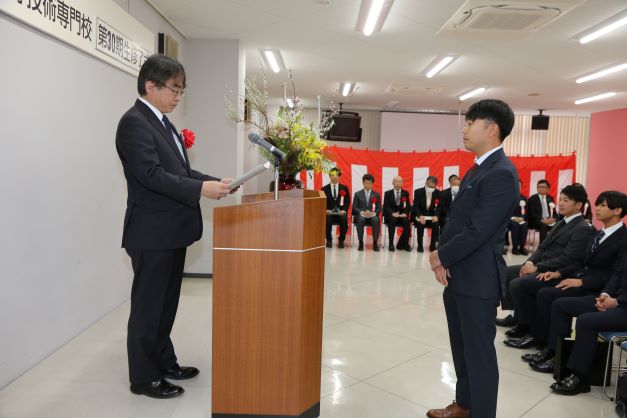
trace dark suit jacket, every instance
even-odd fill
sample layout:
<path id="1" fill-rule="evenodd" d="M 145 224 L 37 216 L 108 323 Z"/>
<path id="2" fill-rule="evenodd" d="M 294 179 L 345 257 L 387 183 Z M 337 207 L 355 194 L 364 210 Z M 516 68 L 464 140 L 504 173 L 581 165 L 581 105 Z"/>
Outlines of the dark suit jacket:
<path id="1" fill-rule="evenodd" d="M 152 250 L 185 248 L 200 238 L 202 234 L 202 222 L 199 202 L 201 194 L 202 182 L 206 180 L 220 180 L 191 169 L 186 151 L 184 160 L 172 137 L 151 109 L 138 99 L 134 106 L 123 115 L 118 125 L 116 137 L 116 148 L 122 164 L 127 183 L 128 194 L 123 233 L 122 246 L 129 249 L 143 249 Z"/>
<path id="2" fill-rule="evenodd" d="M 401 189 L 400 196 L 401 194 L 401 200 L 400 205 L 396 205 L 395 191 L 396 190 L 392 189 L 385 192 L 384 197 L 383 215 L 386 224 L 394 212 L 405 213 L 409 217 L 411 209 L 411 205 L 408 191 Z"/>
<path id="3" fill-rule="evenodd" d="M 436 216 L 438 216 L 440 224 L 443 225 L 446 221 L 448 217 L 453 199 L 452 198 L 452 192 L 451 188 L 447 188 L 440 193 L 440 204 L 439 204 L 436 212 Z"/>
<path id="4" fill-rule="evenodd" d="M 528 259 L 536 266 L 539 272 L 553 271 L 557 271 L 568 266 L 573 267 L 578 270 L 583 267 L 584 258 L 590 247 L 595 232 L 594 228 L 585 222 L 583 216 L 578 216 L 561 228 L 557 230 L 558 224 L 550 231 L 546 238 Z"/>
<path id="5" fill-rule="evenodd" d="M 335 207 L 338 210 L 344 210 L 348 213 L 351 201 L 350 194 L 348 187 L 338 182 L 337 195 L 334 201 L 332 194 L 331 188 L 331 184 L 325 185 L 322 189 L 326 196 L 326 210 L 333 210 Z M 344 193 L 343 205 L 340 205 L 342 194 L 343 191 Z"/>
<path id="6" fill-rule="evenodd" d="M 617 299 L 619 304 L 619 308 L 627 309 L 627 253 L 623 258 L 621 263 L 619 263 L 619 269 L 613 273 L 609 281 L 600 293 L 607 293 L 612 297 Z"/>
<path id="7" fill-rule="evenodd" d="M 370 195 L 370 202 L 366 202 L 366 197 L 364 189 L 361 189 L 354 194 L 353 203 L 353 207 L 352 212 L 354 217 L 359 216 L 362 211 L 368 210 L 372 210 L 372 204 L 374 200 L 375 206 L 375 212 L 378 217 L 381 212 L 381 199 L 379 194 L 371 188 Z"/>
<path id="8" fill-rule="evenodd" d="M 596 251 L 592 254 L 591 250 L 593 239 L 585 255 L 583 268 L 577 269 L 575 265 L 568 265 L 558 270 L 561 274 L 563 278 L 577 277 L 583 280 L 583 289 L 589 289 L 594 290 L 603 288 L 606 283 L 608 283 L 613 274 L 622 270 L 622 259 L 627 252 L 627 228 L 623 225 L 600 244 Z"/>
<path id="9" fill-rule="evenodd" d="M 540 199 L 538 194 L 533 194 L 535 195 L 530 196 L 527 202 L 528 222 L 529 227 L 533 229 L 538 229 L 540 226 L 542 218 L 542 207 Z M 547 194 L 546 196 L 547 204 L 547 208 L 549 211 L 549 216 L 551 210 L 548 205 L 552 202 L 554 203 L 554 198 Z"/>
<path id="10" fill-rule="evenodd" d="M 415 217 L 424 216 L 437 216 L 437 212 L 438 208 L 441 203 L 441 191 L 437 189 L 433 190 L 431 201 L 429 207 L 427 207 L 427 196 L 425 187 L 415 189 L 412 210 L 412 218 L 415 222 Z"/>
<path id="11" fill-rule="evenodd" d="M 506 287 L 507 268 L 501 252 L 504 244 L 504 236 L 513 209 L 519 198 L 517 171 L 514 166 L 501 149 L 491 155 L 470 174 L 466 175 L 452 204 L 448 221 L 443 231 L 438 249 L 441 264 L 450 271 L 449 289 L 454 292 L 478 298 L 493 300 L 497 304 Z"/>

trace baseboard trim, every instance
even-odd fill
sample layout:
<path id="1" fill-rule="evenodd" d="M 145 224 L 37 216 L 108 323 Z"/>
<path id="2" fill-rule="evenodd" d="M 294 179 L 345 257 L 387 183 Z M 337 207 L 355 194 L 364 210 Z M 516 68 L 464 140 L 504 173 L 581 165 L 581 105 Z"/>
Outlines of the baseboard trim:
<path id="1" fill-rule="evenodd" d="M 212 273 L 185 273 L 184 271 L 183 275 L 184 279 L 185 277 L 192 278 L 205 278 L 212 279 L 213 275 Z"/>

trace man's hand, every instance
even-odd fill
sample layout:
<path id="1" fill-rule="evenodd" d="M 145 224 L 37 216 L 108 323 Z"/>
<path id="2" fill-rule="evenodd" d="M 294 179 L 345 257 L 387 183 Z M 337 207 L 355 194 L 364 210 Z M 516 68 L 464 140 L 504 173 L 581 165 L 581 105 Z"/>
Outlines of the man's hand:
<path id="1" fill-rule="evenodd" d="M 402 213 L 398 216 L 402 218 L 406 218 L 408 216 L 406 215 L 408 214 Z"/>
<path id="2" fill-rule="evenodd" d="M 393 212 L 392 215 L 393 217 L 398 218 L 399 216 L 399 212 Z"/>
<path id="3" fill-rule="evenodd" d="M 426 220 L 424 216 L 420 216 L 418 219 L 419 223 L 422 223 L 420 224 L 424 225 L 426 224 Z"/>
<path id="4" fill-rule="evenodd" d="M 571 288 L 575 288 L 582 287 L 584 282 L 580 279 L 574 278 L 567 278 L 559 283 L 554 287 L 559 288 L 560 288 L 564 290 Z"/>
<path id="5" fill-rule="evenodd" d="M 537 280 L 542 281 L 547 281 L 561 278 L 561 273 L 557 272 L 546 272 L 538 274 L 537 279 Z"/>
<path id="6" fill-rule="evenodd" d="M 535 266 L 531 263 L 525 263 L 521 268 L 519 273 L 519 277 L 523 277 L 534 273 L 537 271 L 537 267 Z"/>
<path id="7" fill-rule="evenodd" d="M 441 264 L 438 266 L 433 270 L 435 274 L 436 280 L 441 284 L 446 287 L 448 284 L 447 271 Z"/>
<path id="8" fill-rule="evenodd" d="M 438 217 L 437 216 L 433 216 L 432 218 L 432 222 L 435 223 L 439 222 L 438 221 Z"/>
<path id="9" fill-rule="evenodd" d="M 226 183 L 222 181 L 204 181 L 202 185 L 201 193 L 204 197 L 212 199 L 220 199 L 226 196 L 231 193 L 231 191 Z"/>
<path id="10" fill-rule="evenodd" d="M 220 180 L 220 182 L 221 182 L 228 185 L 234 181 L 234 178 L 228 177 Z M 234 194 L 235 193 L 238 191 L 240 186 L 237 187 L 230 190 L 230 194 Z"/>
<path id="11" fill-rule="evenodd" d="M 346 211 L 344 210 L 340 210 L 339 213 L 341 215 L 346 215 Z"/>
<path id="12" fill-rule="evenodd" d="M 601 312 L 605 311 L 609 309 L 615 308 L 618 306 L 618 302 L 616 299 L 611 297 L 606 294 L 603 294 L 596 298 L 596 303 L 595 307 Z"/>
<path id="13" fill-rule="evenodd" d="M 333 213 L 333 211 L 332 210 L 328 210 L 327 208 L 326 212 L 328 215 L 332 215 Z"/>

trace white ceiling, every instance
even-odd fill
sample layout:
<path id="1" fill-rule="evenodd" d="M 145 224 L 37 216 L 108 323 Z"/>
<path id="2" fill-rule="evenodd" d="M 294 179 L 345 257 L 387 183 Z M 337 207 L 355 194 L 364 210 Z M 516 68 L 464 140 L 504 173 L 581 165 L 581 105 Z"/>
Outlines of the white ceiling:
<path id="1" fill-rule="evenodd" d="M 320 94 L 323 107 L 333 99 L 342 80 L 356 81 L 359 90 L 349 101 L 348 108 L 381 109 L 391 100 L 401 101 L 395 109 L 439 109 L 457 111 L 459 107 L 458 96 L 476 87 L 487 85 L 489 89 L 477 98 L 499 98 L 509 102 L 518 113 L 535 113 L 538 108 L 547 109 L 546 114 L 580 114 L 627 107 L 627 71 L 578 85 L 574 79 L 614 64 L 627 62 L 627 26 L 586 45 L 580 45 L 573 37 L 580 32 L 627 8 L 626 0 L 588 0 L 540 30 L 520 39 L 507 39 L 495 35 L 482 39 L 473 36 L 455 37 L 438 35 L 438 31 L 466 0 L 395 0 L 381 31 L 367 37 L 355 30 L 361 0 L 330 0 L 329 5 L 317 0 L 151 0 L 158 10 L 166 16 L 189 38 L 239 39 L 246 51 L 247 75 L 260 75 L 259 48 L 275 48 L 281 51 L 286 67 L 293 70 L 298 95 L 309 106 L 314 106 L 316 97 Z M 437 88 L 442 90 L 433 96 L 412 97 L 383 94 L 389 84 Z M 436 77 L 427 80 L 422 71 L 437 57 L 444 54 L 456 54 L 460 57 Z M 283 97 L 282 84 L 288 79 L 285 71 L 277 74 L 269 72 L 268 78 L 271 85 L 270 94 L 277 99 Z M 617 91 L 617 96 L 602 101 L 576 106 L 574 100 L 608 91 Z M 476 99 L 461 103 L 462 111 Z"/>

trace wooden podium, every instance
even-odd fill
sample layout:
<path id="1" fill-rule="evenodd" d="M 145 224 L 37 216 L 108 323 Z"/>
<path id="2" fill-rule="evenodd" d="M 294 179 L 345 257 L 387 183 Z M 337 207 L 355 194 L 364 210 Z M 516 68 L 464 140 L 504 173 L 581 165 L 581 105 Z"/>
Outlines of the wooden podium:
<path id="1" fill-rule="evenodd" d="M 275 201 L 272 193 L 243 196 L 241 205 L 214 208 L 212 375 L 212 418 L 277 417 L 297 417 L 310 418 L 319 416 L 325 240 L 325 219 L 326 199 L 323 192 L 307 190 L 280 191 L 280 199 Z"/>

